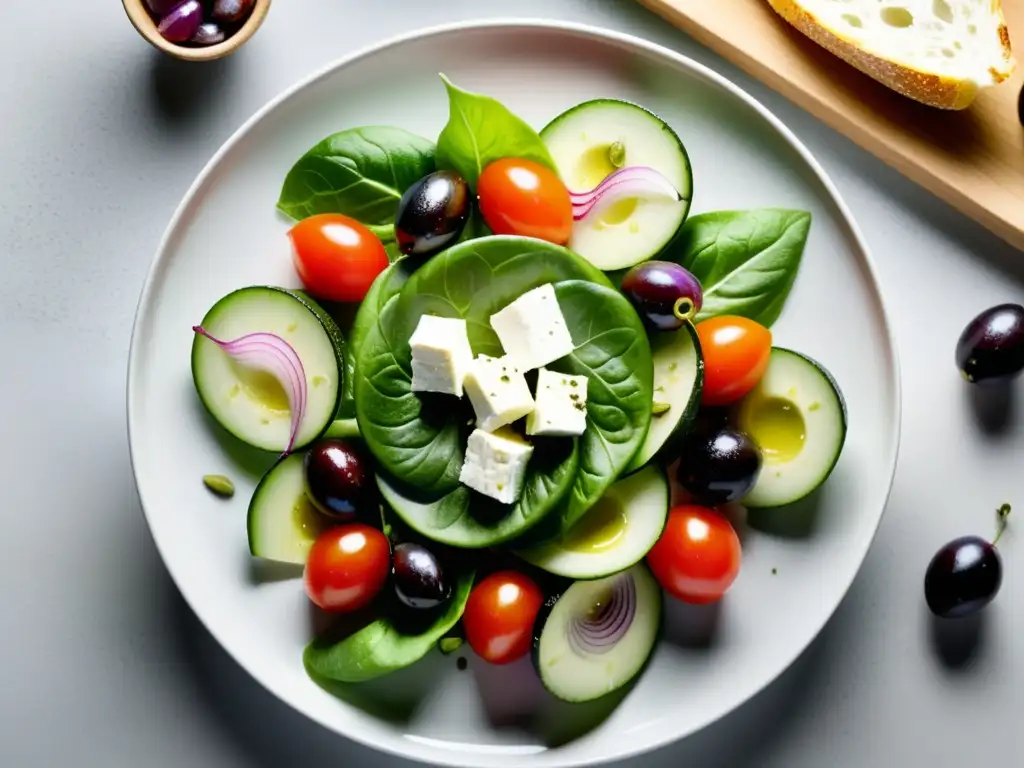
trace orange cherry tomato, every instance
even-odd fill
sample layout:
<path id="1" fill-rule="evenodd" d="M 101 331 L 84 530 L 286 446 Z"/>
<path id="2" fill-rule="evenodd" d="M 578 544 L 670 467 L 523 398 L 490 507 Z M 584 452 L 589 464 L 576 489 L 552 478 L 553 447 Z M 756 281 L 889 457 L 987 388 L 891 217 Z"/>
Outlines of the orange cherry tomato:
<path id="1" fill-rule="evenodd" d="M 387 539 L 381 531 L 363 524 L 346 524 L 325 530 L 316 540 L 308 555 L 304 573 L 304 581 L 307 593 L 312 602 L 324 610 L 334 612 L 352 612 L 368 605 L 381 590 L 390 572 L 390 547 Z"/>
<path id="2" fill-rule="evenodd" d="M 772 336 L 769 329 L 752 320 L 737 316 L 719 316 L 700 322 L 696 326 L 705 365 L 702 404 L 712 406 L 727 405 L 740 399 L 754 388 L 760 380 L 768 366 L 772 344 Z"/>
<path id="3" fill-rule="evenodd" d="M 542 592 L 532 579 L 516 571 L 501 571 L 486 577 L 473 588 L 462 618 L 467 641 L 477 655 L 493 664 L 505 664 L 513 661 L 527 654 L 532 644 L 533 625 L 543 602 Z"/>
<path id="4" fill-rule="evenodd" d="M 379 238 L 358 221 L 340 214 L 317 214 L 299 222 L 288 233 L 293 245 L 293 260 L 299 276 L 307 290 L 315 297 L 336 302 L 357 302 L 363 299 L 375 279 L 389 264 L 388 256 Z"/>
<path id="5" fill-rule="evenodd" d="M 558 176 L 551 170 L 533 161 L 516 158 L 503 158 L 488 165 L 480 175 L 477 186 L 480 210 L 487 225 L 495 234 L 516 235 L 536 238 L 562 245 L 568 242 L 573 227 L 573 213 L 569 192 Z"/>
<path id="6" fill-rule="evenodd" d="M 741 562 L 741 546 L 736 532 L 725 517 L 708 508 L 696 505 L 681 505 L 672 509 L 662 535 L 647 555 L 647 562 L 656 579 L 666 592 L 683 601 L 697 604 L 713 602 L 721 598 L 730 587 L 738 574 Z"/>

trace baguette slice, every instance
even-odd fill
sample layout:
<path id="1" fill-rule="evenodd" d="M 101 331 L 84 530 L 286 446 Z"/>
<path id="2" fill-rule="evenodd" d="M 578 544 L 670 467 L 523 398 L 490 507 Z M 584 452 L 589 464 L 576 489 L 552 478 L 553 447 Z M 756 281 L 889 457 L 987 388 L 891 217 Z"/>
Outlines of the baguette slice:
<path id="1" fill-rule="evenodd" d="M 773 9 L 798 30 L 843 60 L 892 89 L 912 99 L 937 108 L 959 110 L 969 106 L 982 88 L 997 84 L 1008 78 L 1016 66 L 1000 0 L 768 0 Z"/>

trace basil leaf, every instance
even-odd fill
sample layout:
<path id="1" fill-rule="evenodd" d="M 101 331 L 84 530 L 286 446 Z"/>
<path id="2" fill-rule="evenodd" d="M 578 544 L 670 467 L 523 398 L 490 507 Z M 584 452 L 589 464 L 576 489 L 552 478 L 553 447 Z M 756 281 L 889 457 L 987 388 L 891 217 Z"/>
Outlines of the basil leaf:
<path id="1" fill-rule="evenodd" d="M 575 440 L 543 440 L 538 440 L 529 463 L 523 491 L 514 505 L 503 505 L 462 485 L 436 502 L 421 503 L 405 496 L 398 483 L 378 473 L 377 480 L 382 496 L 400 518 L 415 531 L 431 539 L 448 545 L 466 548 L 481 548 L 494 546 L 518 537 L 535 526 L 557 507 L 572 487 L 578 466 L 578 446 Z"/>
<path id="2" fill-rule="evenodd" d="M 502 356 L 502 348 L 490 325 L 490 316 L 526 292 L 543 284 L 575 279 L 609 285 L 602 273 L 578 256 L 564 248 L 535 239 L 505 236 L 491 236 L 461 243 L 431 258 L 414 273 L 396 298 L 386 303 L 375 326 L 356 351 L 355 404 L 359 424 L 366 443 L 383 469 L 428 499 L 437 499 L 459 487 L 459 475 L 463 462 L 468 418 L 472 415 L 466 402 L 443 396 L 419 395 L 411 391 L 411 355 L 408 341 L 423 314 L 467 319 L 469 340 L 475 354 Z"/>
<path id="3" fill-rule="evenodd" d="M 748 210 L 712 212 L 690 217 L 685 224 L 670 258 L 690 270 L 703 286 L 703 307 L 698 320 L 721 315 L 741 315 L 769 327 L 778 319 L 797 275 L 811 223 L 811 214 L 806 211 L 765 208 Z"/>
<path id="4" fill-rule="evenodd" d="M 532 160 L 557 172 L 556 167 L 543 141 L 534 129 L 492 97 L 463 90 L 452 84 L 448 78 L 441 75 L 449 97 L 450 117 L 437 142 L 437 166 L 442 169 L 453 169 L 460 173 L 474 190 L 481 171 L 490 163 L 501 158 L 512 157 Z"/>
<path id="5" fill-rule="evenodd" d="M 382 126 L 373 126 L 346 130 L 328 137 L 308 151 L 290 170 L 283 185 L 277 205 L 280 210 L 296 220 L 323 213 L 340 213 L 351 217 L 366 225 L 386 243 L 394 239 L 393 223 L 402 194 L 415 182 L 435 170 L 434 145 L 428 140 L 398 128 Z"/>
<path id="6" fill-rule="evenodd" d="M 306 648 L 303 655 L 304 664 L 311 677 L 348 683 L 364 682 L 404 668 L 423 658 L 455 625 L 461 618 L 473 584 L 474 576 L 470 571 L 459 578 L 452 596 L 441 612 L 428 627 L 415 634 L 402 633 L 388 618 L 379 617 L 352 633 L 336 640 L 334 631 L 313 640 Z"/>
<path id="7" fill-rule="evenodd" d="M 576 347 L 573 353 L 547 366 L 552 371 L 587 377 L 587 429 L 580 438 L 579 468 L 569 495 L 560 512 L 561 531 L 566 531 L 583 516 L 625 469 L 644 442 L 651 423 L 653 394 L 653 366 L 651 348 L 642 323 L 630 304 L 620 293 L 609 287 L 581 281 L 566 281 L 554 285 L 557 299 Z"/>

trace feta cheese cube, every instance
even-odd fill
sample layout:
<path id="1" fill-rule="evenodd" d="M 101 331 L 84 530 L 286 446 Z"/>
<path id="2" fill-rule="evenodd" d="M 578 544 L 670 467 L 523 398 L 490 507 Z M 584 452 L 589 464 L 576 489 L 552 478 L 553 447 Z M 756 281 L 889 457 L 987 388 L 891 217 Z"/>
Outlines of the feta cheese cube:
<path id="1" fill-rule="evenodd" d="M 588 380 L 586 376 L 565 375 L 541 368 L 538 373 L 538 377 L 534 410 L 527 416 L 526 429 L 528 435 L 549 436 L 565 436 L 580 435 L 585 431 L 587 412 L 586 408 Z"/>
<path id="2" fill-rule="evenodd" d="M 464 378 L 473 360 L 473 355 L 468 338 L 466 321 L 461 319 L 422 315 L 410 340 L 412 371 L 412 392 L 435 392 L 462 397 Z"/>
<path id="3" fill-rule="evenodd" d="M 476 426 L 487 432 L 491 432 L 530 413 L 534 407 L 534 401 L 524 376 L 508 357 L 497 358 L 481 355 L 472 362 L 464 381 L 464 387 L 476 413 Z"/>
<path id="4" fill-rule="evenodd" d="M 492 433 L 476 428 L 468 439 L 464 463 L 460 473 L 460 481 L 467 486 L 504 504 L 512 504 L 517 500 L 522 490 L 528 462 L 533 452 L 534 448 L 509 430 L 502 430 Z"/>
<path id="5" fill-rule="evenodd" d="M 574 345 L 557 300 L 553 285 L 545 284 L 527 292 L 492 316 L 490 322 L 505 351 L 524 372 L 538 368 L 565 356 L 574 350 Z"/>

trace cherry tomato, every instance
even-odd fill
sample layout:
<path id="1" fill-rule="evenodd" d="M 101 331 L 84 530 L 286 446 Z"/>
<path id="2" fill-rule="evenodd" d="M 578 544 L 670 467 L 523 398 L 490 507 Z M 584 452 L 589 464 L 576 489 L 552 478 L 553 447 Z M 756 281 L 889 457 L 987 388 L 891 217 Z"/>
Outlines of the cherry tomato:
<path id="1" fill-rule="evenodd" d="M 705 366 L 702 404 L 711 406 L 726 405 L 739 400 L 756 386 L 768 366 L 772 343 L 772 334 L 767 328 L 752 320 L 737 316 L 720 316 L 700 322 L 696 326 Z"/>
<path id="2" fill-rule="evenodd" d="M 688 603 L 709 603 L 720 599 L 733 583 L 740 569 L 741 549 L 738 536 L 727 519 L 709 508 L 695 505 L 681 505 L 672 509 L 662 535 L 647 556 L 647 562 L 660 585 L 670 594 Z"/>
<path id="3" fill-rule="evenodd" d="M 533 161 L 515 158 L 503 158 L 488 165 L 480 175 L 477 186 L 480 210 L 487 225 L 495 234 L 516 235 L 536 238 L 563 245 L 568 242 L 573 226 L 572 206 L 568 190 L 553 171 Z"/>
<path id="4" fill-rule="evenodd" d="M 388 540 L 381 531 L 363 524 L 346 524 L 325 530 L 316 540 L 308 556 L 304 573 L 304 580 L 307 593 L 312 602 L 324 610 L 335 612 L 348 612 L 357 610 L 369 604 L 382 588 L 390 571 L 390 552 Z"/>
<path id="5" fill-rule="evenodd" d="M 467 641 L 476 654 L 492 664 L 506 664 L 523 656 L 530 650 L 534 622 L 543 602 L 543 596 L 540 589 L 532 579 L 516 571 L 499 571 L 485 578 L 474 587 L 468 600 L 463 617 L 463 622 Z"/>
<path id="6" fill-rule="evenodd" d="M 293 259 L 298 275 L 309 292 L 315 297 L 331 301 L 356 302 L 364 298 L 375 278 L 388 266 L 389 261 L 381 240 L 362 224 L 351 218 L 340 214 L 317 214 L 301 221 L 288 232 L 293 245 Z"/>

